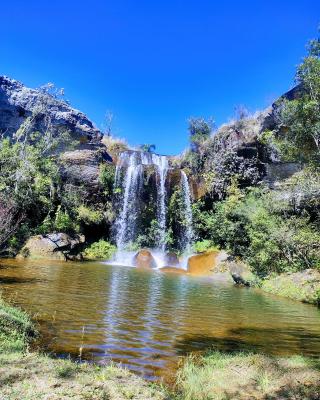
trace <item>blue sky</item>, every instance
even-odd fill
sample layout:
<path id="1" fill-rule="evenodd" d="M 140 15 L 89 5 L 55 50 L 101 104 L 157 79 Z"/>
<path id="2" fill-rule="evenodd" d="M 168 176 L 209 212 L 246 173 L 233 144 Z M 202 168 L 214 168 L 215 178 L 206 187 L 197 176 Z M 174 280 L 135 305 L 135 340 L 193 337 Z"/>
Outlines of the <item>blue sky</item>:
<path id="1" fill-rule="evenodd" d="M 305 53 L 306 41 L 315 36 L 320 19 L 320 0 L 216 1 L 180 1 L 174 0 L 150 1 L 80 1 L 33 1 L 2 0 L 0 10 L 0 73 L 17 79 L 32 87 L 36 87 L 47 82 L 53 82 L 59 87 L 65 88 L 66 96 L 74 107 L 84 112 L 101 128 L 106 110 L 112 110 L 115 116 L 114 129 L 117 135 L 127 139 L 130 144 L 155 143 L 160 154 L 175 154 L 187 147 L 187 119 L 191 116 L 213 116 L 218 125 L 231 118 L 237 105 L 243 104 L 252 111 L 263 108 L 292 86 L 295 68 Z"/>

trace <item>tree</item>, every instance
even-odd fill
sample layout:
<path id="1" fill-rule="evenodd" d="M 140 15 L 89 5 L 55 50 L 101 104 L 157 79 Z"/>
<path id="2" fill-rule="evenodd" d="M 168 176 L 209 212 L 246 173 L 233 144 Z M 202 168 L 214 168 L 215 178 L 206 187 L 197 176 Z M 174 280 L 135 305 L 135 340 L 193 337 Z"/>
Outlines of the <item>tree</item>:
<path id="1" fill-rule="evenodd" d="M 2 250 L 6 244 L 9 239 L 15 234 L 23 217 L 21 213 L 18 212 L 18 209 L 14 201 L 8 198 L 1 194 L 0 197 L 0 250 Z"/>
<path id="2" fill-rule="evenodd" d="M 156 145 L 154 144 L 143 144 L 139 146 L 140 150 L 144 152 L 150 152 L 150 153 L 155 151 L 156 147 Z"/>
<path id="3" fill-rule="evenodd" d="M 107 110 L 105 115 L 104 124 L 104 134 L 109 137 L 112 135 L 113 126 L 114 116 L 113 112 L 109 110 Z"/>
<path id="4" fill-rule="evenodd" d="M 214 126 L 214 121 L 212 118 L 206 119 L 202 117 L 192 117 L 187 121 L 189 122 L 189 126 L 188 128 L 190 137 L 191 147 L 192 151 L 197 151 L 199 147 L 205 140 L 209 138 L 213 130 Z"/>
<path id="5" fill-rule="evenodd" d="M 311 160 L 320 156 L 320 39 L 318 38 L 309 42 L 308 49 L 308 55 L 304 58 L 302 63 L 298 66 L 296 74 L 296 82 L 299 87 L 299 96 L 293 100 L 282 100 L 279 113 L 280 125 L 279 136 L 283 135 L 283 139 L 290 144 L 294 145 L 293 149 L 302 156 L 303 160 Z"/>

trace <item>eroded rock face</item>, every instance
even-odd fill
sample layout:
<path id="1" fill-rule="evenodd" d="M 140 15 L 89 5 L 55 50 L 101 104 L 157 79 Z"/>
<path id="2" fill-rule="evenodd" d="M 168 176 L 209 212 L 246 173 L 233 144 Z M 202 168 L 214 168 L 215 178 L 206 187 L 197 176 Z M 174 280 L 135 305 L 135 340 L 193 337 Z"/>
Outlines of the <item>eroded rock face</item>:
<path id="1" fill-rule="evenodd" d="M 156 262 L 154 258 L 149 250 L 143 249 L 144 250 L 140 250 L 134 257 L 133 261 L 133 265 L 137 267 L 138 268 L 142 268 L 149 269 L 156 268 Z"/>
<path id="2" fill-rule="evenodd" d="M 101 132 L 93 126 L 93 123 L 81 112 L 71 107 L 67 104 L 49 95 L 38 90 L 25 87 L 22 83 L 4 76 L 0 76 L 0 135 L 7 137 L 13 137 L 21 125 L 28 117 L 32 117 L 31 126 L 32 131 L 38 131 L 42 134 L 48 127 L 48 122 L 54 136 L 58 136 L 63 132 L 68 131 L 73 139 L 78 140 L 81 144 L 92 143 L 100 143 L 102 136 Z"/>
<path id="3" fill-rule="evenodd" d="M 75 259 L 77 256 L 71 256 L 71 252 L 77 248 L 80 245 L 86 241 L 83 235 L 76 235 L 72 237 L 64 233 L 54 233 L 50 234 L 44 235 L 39 235 L 30 237 L 21 250 L 17 258 L 43 259 L 52 260 L 60 260 L 64 261 L 70 259 Z"/>
<path id="4" fill-rule="evenodd" d="M 82 150 L 69 151 L 62 153 L 60 157 L 61 165 L 61 175 L 64 181 L 66 181 L 70 184 L 75 185 L 84 185 L 86 192 L 91 193 L 96 191 L 99 186 L 99 182 L 100 166 L 102 162 L 110 162 L 111 160 L 106 151 L 99 150 L 81 149 Z"/>

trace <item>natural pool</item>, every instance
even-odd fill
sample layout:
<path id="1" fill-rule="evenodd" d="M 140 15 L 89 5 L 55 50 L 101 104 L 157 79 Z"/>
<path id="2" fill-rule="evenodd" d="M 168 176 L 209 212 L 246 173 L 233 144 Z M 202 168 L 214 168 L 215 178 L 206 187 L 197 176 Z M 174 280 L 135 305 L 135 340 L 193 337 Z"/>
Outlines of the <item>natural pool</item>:
<path id="1" fill-rule="evenodd" d="M 268 295 L 254 289 L 238 288 L 222 283 L 216 283 L 204 278 L 142 270 L 128 267 L 110 266 L 100 263 L 18 262 L 3 259 L 0 263 L 0 285 L 5 299 L 9 299 L 36 317 L 40 324 L 43 343 L 47 349 L 62 355 L 70 354 L 98 362 L 104 363 L 113 360 L 150 379 L 170 376 L 175 369 L 180 357 L 191 351 L 202 351 L 212 347 L 224 350 L 246 349 L 281 355 L 298 354 L 320 356 L 320 310 L 315 307 Z"/>

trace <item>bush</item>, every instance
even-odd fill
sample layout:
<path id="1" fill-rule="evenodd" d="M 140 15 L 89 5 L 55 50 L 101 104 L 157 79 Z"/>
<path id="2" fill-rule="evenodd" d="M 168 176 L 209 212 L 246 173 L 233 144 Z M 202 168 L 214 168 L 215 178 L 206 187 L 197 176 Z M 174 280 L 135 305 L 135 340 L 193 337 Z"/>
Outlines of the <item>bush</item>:
<path id="1" fill-rule="evenodd" d="M 205 239 L 205 240 L 195 242 L 193 246 L 193 251 L 197 253 L 201 253 L 201 252 L 218 250 L 218 248 L 209 240 Z"/>
<path id="2" fill-rule="evenodd" d="M 88 207 L 81 205 L 81 206 L 77 208 L 77 219 L 80 223 L 84 223 L 86 225 L 96 224 L 100 224 L 103 220 L 103 214 L 101 211 L 97 210 L 98 211 L 93 210 Z"/>
<path id="3" fill-rule="evenodd" d="M 116 250 L 115 246 L 106 241 L 102 239 L 97 242 L 92 243 L 90 246 L 85 249 L 84 254 L 85 259 L 93 260 L 98 259 L 100 260 L 105 259 L 107 260 L 112 258 Z"/>

